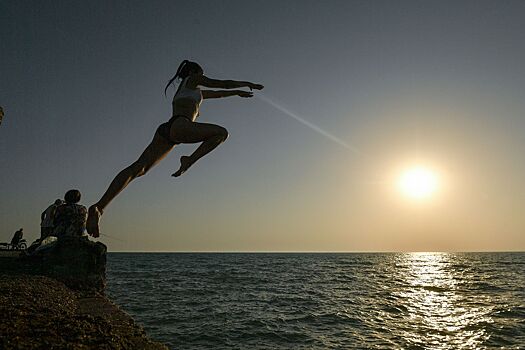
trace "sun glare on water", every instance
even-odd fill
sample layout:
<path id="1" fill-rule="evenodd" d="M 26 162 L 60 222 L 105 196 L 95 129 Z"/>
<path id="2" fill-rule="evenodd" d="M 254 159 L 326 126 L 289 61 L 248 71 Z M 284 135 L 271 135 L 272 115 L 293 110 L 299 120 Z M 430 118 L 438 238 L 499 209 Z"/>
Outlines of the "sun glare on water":
<path id="1" fill-rule="evenodd" d="M 427 168 L 418 166 L 410 168 L 403 172 L 399 178 L 398 185 L 399 188 L 402 193 L 407 196 L 416 199 L 421 199 L 430 197 L 437 190 L 438 184 L 438 179 L 436 173 Z"/>

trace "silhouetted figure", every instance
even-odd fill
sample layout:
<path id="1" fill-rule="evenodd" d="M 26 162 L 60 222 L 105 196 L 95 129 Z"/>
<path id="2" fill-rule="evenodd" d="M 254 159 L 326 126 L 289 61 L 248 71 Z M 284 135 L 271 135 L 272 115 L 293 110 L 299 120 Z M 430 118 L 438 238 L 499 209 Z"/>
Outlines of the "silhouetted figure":
<path id="1" fill-rule="evenodd" d="M 77 190 L 73 189 L 66 192 L 64 197 L 65 203 L 57 207 L 54 216 L 54 228 L 53 235 L 60 239 L 66 237 L 79 237 L 83 235 L 86 226 L 87 210 L 85 206 L 78 204 L 81 198 L 81 193 Z"/>
<path id="2" fill-rule="evenodd" d="M 218 125 L 196 122 L 201 104 L 203 99 L 218 98 L 231 96 L 252 97 L 253 93 L 248 91 L 236 90 L 225 91 L 221 90 L 200 90 L 199 86 L 224 89 L 232 89 L 246 87 L 253 89 L 263 89 L 262 85 L 244 81 L 222 80 L 211 79 L 205 76 L 203 70 L 199 64 L 185 60 L 179 66 L 175 75 L 167 84 L 164 93 L 176 78 L 181 80 L 172 102 L 172 116 L 168 122 L 162 124 L 158 127 L 152 140 L 137 161 L 120 172 L 114 179 L 100 200 L 89 208 L 87 227 L 88 233 L 95 237 L 99 237 L 99 220 L 106 206 L 134 179 L 145 174 L 169 153 L 175 145 L 182 143 L 188 144 L 195 143 L 202 143 L 190 156 L 181 156 L 180 161 L 180 168 L 171 176 L 178 177 L 186 171 L 198 160 L 213 150 L 229 136 L 226 129 Z"/>
<path id="3" fill-rule="evenodd" d="M 54 227 L 54 219 L 57 207 L 63 203 L 62 199 L 57 199 L 54 203 L 49 206 L 41 215 L 41 235 L 40 240 L 42 240 L 53 233 Z"/>
<path id="4" fill-rule="evenodd" d="M 15 232 L 11 241 L 11 246 L 14 248 L 16 248 L 23 237 L 23 228 L 21 228 Z"/>
<path id="5" fill-rule="evenodd" d="M 4 116 L 4 112 L 2 107 L 0 105 L 0 126 L 1 124 Z"/>

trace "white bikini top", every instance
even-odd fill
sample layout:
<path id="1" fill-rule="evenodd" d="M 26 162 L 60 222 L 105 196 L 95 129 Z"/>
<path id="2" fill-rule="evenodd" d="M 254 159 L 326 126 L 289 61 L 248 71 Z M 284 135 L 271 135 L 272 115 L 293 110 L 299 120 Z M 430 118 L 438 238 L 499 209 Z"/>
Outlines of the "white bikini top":
<path id="1" fill-rule="evenodd" d="M 181 85 L 179 90 L 175 95 L 173 99 L 173 103 L 174 102 L 179 99 L 186 98 L 192 99 L 193 100 L 199 105 L 200 105 L 203 99 L 201 90 L 199 88 L 193 89 L 186 87 L 186 82 L 187 84 L 188 77 L 186 77 L 181 83 Z"/>

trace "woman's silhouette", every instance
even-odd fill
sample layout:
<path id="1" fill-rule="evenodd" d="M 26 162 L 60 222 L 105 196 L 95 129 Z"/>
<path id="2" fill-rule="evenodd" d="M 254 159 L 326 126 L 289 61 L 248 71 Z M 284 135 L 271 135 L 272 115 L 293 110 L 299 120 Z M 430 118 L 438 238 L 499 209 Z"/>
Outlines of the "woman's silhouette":
<path id="1" fill-rule="evenodd" d="M 99 219 L 107 205 L 135 178 L 143 175 L 167 155 L 175 145 L 182 143 L 202 143 L 190 156 L 181 156 L 180 161 L 180 167 L 172 176 L 177 177 L 181 175 L 198 160 L 210 152 L 227 139 L 228 133 L 226 129 L 218 125 L 203 123 L 199 123 L 195 121 L 199 114 L 200 105 L 203 99 L 226 97 L 230 96 L 253 97 L 253 92 L 238 90 L 200 90 L 198 86 L 213 88 L 231 89 L 244 87 L 261 90 L 263 85 L 243 81 L 223 80 L 211 79 L 205 76 L 203 70 L 199 64 L 185 60 L 179 66 L 175 75 L 167 84 L 165 92 L 175 79 L 182 79 L 172 101 L 173 110 L 171 120 L 158 126 L 152 141 L 143 152 L 139 159 L 119 173 L 114 179 L 100 200 L 89 208 L 87 223 L 87 232 L 95 237 L 99 237 Z"/>

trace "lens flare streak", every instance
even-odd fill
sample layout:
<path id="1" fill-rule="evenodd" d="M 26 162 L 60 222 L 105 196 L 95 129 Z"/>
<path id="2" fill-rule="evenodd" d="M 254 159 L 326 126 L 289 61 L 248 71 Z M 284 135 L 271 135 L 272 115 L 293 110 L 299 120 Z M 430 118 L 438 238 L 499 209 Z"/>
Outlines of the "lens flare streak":
<path id="1" fill-rule="evenodd" d="M 324 136 L 336 143 L 350 150 L 356 154 L 360 154 L 361 152 L 357 148 L 350 145 L 346 142 L 326 131 L 314 124 L 302 118 L 295 113 L 284 107 L 278 104 L 260 92 L 256 95 L 259 99 L 269 104 L 275 108 L 282 112 L 286 115 L 298 121 L 304 125 L 319 133 Z"/>

